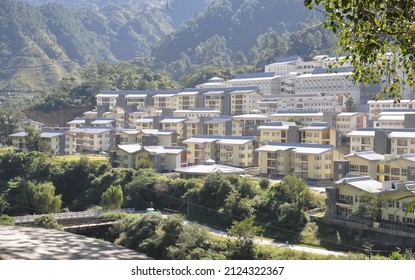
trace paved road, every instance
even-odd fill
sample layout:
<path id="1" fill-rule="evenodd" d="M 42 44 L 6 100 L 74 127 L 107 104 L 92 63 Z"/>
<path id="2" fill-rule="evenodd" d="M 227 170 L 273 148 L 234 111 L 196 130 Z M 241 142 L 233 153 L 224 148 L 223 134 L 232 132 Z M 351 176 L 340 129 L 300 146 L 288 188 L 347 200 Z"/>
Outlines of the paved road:
<path id="1" fill-rule="evenodd" d="M 4 259 L 19 260 L 136 260 L 151 259 L 145 255 L 108 242 L 83 236 L 61 231 L 36 228 L 12 226 L 0 226 L 0 260 Z"/>

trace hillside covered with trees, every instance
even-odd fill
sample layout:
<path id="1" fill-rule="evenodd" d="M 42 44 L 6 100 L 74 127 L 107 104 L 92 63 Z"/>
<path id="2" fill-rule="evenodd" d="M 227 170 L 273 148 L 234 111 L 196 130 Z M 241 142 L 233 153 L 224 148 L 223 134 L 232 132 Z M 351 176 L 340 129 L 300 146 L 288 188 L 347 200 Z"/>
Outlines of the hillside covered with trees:
<path id="1" fill-rule="evenodd" d="M 0 15 L 0 38 L 0 92 L 31 92 L 54 89 L 63 79 L 73 79 L 77 81 L 81 78 L 79 68 L 101 63 L 113 63 L 119 61 L 124 61 L 159 72 L 161 71 L 177 81 L 183 80 L 182 85 L 187 86 L 192 75 L 201 67 L 207 66 L 216 68 L 227 67 L 238 68 L 239 72 L 260 70 L 264 65 L 284 56 L 299 55 L 306 59 L 317 53 L 330 52 L 335 44 L 334 34 L 321 28 L 319 17 L 304 7 L 303 1 L 297 0 L 293 1 L 275 0 L 265 3 L 255 0 L 210 0 L 189 1 L 185 0 L 157 1 L 153 0 L 140 1 L 120 0 L 116 1 L 98 0 L 93 1 L 47 0 L 28 0 L 21 2 L 14 0 L 3 0 Z"/>

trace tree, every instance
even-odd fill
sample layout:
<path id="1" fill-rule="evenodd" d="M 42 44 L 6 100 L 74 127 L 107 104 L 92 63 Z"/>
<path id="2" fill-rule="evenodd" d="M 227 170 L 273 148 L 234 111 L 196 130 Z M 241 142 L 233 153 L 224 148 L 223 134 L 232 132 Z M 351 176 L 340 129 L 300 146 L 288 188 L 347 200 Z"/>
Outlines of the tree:
<path id="1" fill-rule="evenodd" d="M 354 101 L 353 97 L 349 96 L 346 101 L 346 111 L 349 112 L 354 112 L 356 109 L 356 105 Z"/>
<path id="2" fill-rule="evenodd" d="M 415 69 L 413 65 L 415 58 L 415 7 L 413 1 L 390 0 L 374 0 L 370 1 L 364 0 L 347 1 L 341 0 L 304 0 L 304 4 L 311 9 L 323 7 L 325 19 L 322 26 L 333 31 L 338 37 L 338 56 L 345 55 L 340 63 L 350 62 L 354 69 L 353 78 L 357 81 L 368 85 L 372 83 L 383 83 L 382 93 L 379 97 L 387 96 L 399 100 L 401 96 L 401 91 L 406 85 L 415 86 Z"/>
<path id="3" fill-rule="evenodd" d="M 228 231 L 228 235 L 236 237 L 235 250 L 233 257 L 235 259 L 254 259 L 255 255 L 254 248 L 254 244 L 253 240 L 257 234 L 261 232 L 262 228 L 259 226 L 255 226 L 254 223 L 255 215 L 253 215 L 241 221 L 234 221 L 231 227 Z"/>
<path id="4" fill-rule="evenodd" d="M 259 182 L 259 187 L 260 185 L 261 189 L 267 189 L 270 185 L 271 182 L 270 181 L 268 178 L 262 178 Z"/>
<path id="5" fill-rule="evenodd" d="M 41 137 L 41 133 L 39 131 L 32 127 L 26 127 L 24 131 L 28 134 L 25 138 L 26 142 L 26 147 L 28 151 L 35 151 L 46 152 L 50 151 L 50 145 L 48 148 L 48 144 L 46 140 Z"/>
<path id="6" fill-rule="evenodd" d="M 44 214 L 49 213 L 56 213 L 60 211 L 62 203 L 61 196 L 59 195 L 55 195 L 55 189 L 54 185 L 50 182 L 46 182 L 38 183 L 31 181 L 26 183 L 22 181 L 23 186 L 21 190 L 20 194 L 16 199 L 22 207 L 31 210 L 31 212 Z"/>
<path id="7" fill-rule="evenodd" d="M 383 208 L 384 210 L 387 206 L 387 202 L 383 197 L 383 196 L 372 193 L 366 192 L 362 192 L 359 196 L 359 203 L 358 207 L 354 210 L 354 214 L 358 216 L 371 218 L 373 221 L 378 222 L 382 220 Z"/>
<path id="8" fill-rule="evenodd" d="M 18 126 L 18 123 L 22 121 L 24 117 L 24 115 L 21 110 L 20 105 L 10 99 L 6 99 L 0 106 L 0 133 L 2 138 L 2 142 L 6 144 L 10 144 L 8 136 L 14 132 Z"/>
<path id="9" fill-rule="evenodd" d="M 209 239 L 209 233 L 207 229 L 197 224 L 192 224 L 184 227 L 178 237 L 177 241 L 174 246 L 168 246 L 167 251 L 168 257 L 175 260 L 184 260 L 188 259 L 192 260 L 201 258 L 210 244 Z"/>
<path id="10" fill-rule="evenodd" d="M 121 206 L 123 202 L 123 194 L 122 187 L 119 185 L 115 186 L 111 186 L 102 194 L 101 199 L 101 203 L 100 203 L 104 210 L 105 209 L 119 209 Z"/>

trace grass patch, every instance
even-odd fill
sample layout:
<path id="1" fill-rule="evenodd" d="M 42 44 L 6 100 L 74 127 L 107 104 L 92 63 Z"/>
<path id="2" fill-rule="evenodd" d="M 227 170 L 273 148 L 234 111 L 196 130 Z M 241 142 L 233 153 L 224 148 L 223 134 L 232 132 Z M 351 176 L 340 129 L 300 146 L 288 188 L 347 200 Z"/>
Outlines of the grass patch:
<path id="1" fill-rule="evenodd" d="M 82 158 L 87 158 L 89 162 L 94 163 L 99 163 L 97 164 L 103 163 L 107 163 L 109 162 L 109 158 L 105 156 L 99 155 L 65 155 L 63 156 L 55 156 L 54 155 L 53 160 L 58 163 L 74 162 L 78 161 Z"/>

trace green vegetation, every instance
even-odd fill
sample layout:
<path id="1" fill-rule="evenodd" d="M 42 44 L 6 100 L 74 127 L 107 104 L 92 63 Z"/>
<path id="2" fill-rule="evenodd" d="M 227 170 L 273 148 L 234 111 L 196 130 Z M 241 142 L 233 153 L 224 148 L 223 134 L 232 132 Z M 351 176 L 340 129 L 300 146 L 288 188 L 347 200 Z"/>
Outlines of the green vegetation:
<path id="1" fill-rule="evenodd" d="M 102 194 L 101 199 L 100 205 L 101 205 L 103 209 L 107 210 L 108 209 L 119 209 L 121 206 L 123 202 L 123 198 L 122 187 L 119 185 L 115 186 L 111 186 Z"/>
<path id="2" fill-rule="evenodd" d="M 46 228 L 47 229 L 63 230 L 63 226 L 59 224 L 53 214 L 44 214 L 46 215 L 42 215 L 35 217 L 34 227 Z"/>
<path id="3" fill-rule="evenodd" d="M 413 65 L 415 54 L 414 50 L 415 40 L 415 15 L 413 3 L 409 1 L 392 0 L 388 1 L 378 0 L 369 1 L 361 0 L 353 1 L 333 0 L 304 0 L 305 5 L 311 8 L 315 7 L 318 9 L 322 6 L 325 18 L 324 27 L 335 32 L 338 38 L 338 55 L 345 55 L 343 62 L 351 62 L 354 68 L 354 79 L 367 85 L 374 83 L 382 83 L 384 86 L 378 98 L 388 97 L 398 99 L 402 98 L 402 90 L 408 85 L 415 86 L 415 69 Z"/>

